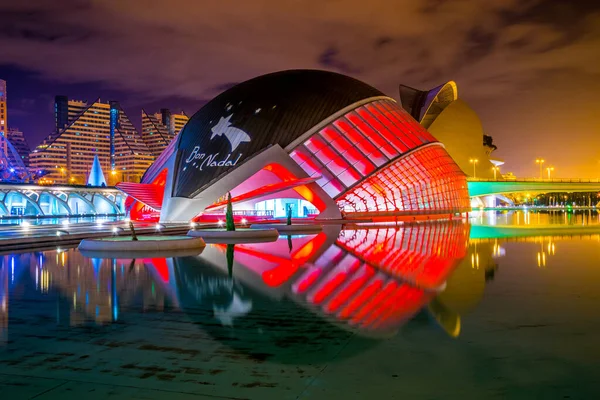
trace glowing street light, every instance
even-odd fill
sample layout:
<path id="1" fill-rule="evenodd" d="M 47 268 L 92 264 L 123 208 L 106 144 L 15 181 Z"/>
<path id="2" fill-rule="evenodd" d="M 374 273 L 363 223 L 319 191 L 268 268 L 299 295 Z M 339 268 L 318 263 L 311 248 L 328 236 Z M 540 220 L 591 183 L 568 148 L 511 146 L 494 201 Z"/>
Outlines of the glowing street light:
<path id="1" fill-rule="evenodd" d="M 494 180 L 497 180 L 497 172 L 499 172 L 500 168 L 497 166 L 495 166 L 491 169 L 493 169 L 494 175 Z"/>
<path id="2" fill-rule="evenodd" d="M 551 166 L 546 168 L 548 176 L 548 179 L 551 179 L 551 172 L 554 171 L 554 167 Z"/>
<path id="3" fill-rule="evenodd" d="M 546 161 L 543 159 L 539 158 L 534 161 L 540 165 L 540 179 L 543 179 L 543 163 Z"/>
<path id="4" fill-rule="evenodd" d="M 473 164 L 473 178 L 477 177 L 476 176 L 476 164 L 478 163 L 478 159 L 472 158 L 468 160 L 470 161 L 469 162 Z"/>

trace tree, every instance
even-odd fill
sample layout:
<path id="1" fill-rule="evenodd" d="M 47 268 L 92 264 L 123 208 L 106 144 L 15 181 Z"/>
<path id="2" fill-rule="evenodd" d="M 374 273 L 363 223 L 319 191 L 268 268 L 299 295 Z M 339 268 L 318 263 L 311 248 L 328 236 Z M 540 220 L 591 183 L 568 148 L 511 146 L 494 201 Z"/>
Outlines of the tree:
<path id="1" fill-rule="evenodd" d="M 483 145 L 491 149 L 490 152 L 497 150 L 497 146 L 493 143 L 493 137 L 488 135 L 483 134 Z"/>
<path id="2" fill-rule="evenodd" d="M 132 233 L 132 240 L 134 241 L 138 241 L 138 237 L 137 237 L 134 226 L 132 221 L 129 221 L 129 227 Z"/>
<path id="3" fill-rule="evenodd" d="M 234 244 L 228 244 L 226 250 L 226 255 L 228 270 L 228 274 L 231 279 L 233 276 L 233 272 L 234 252 Z"/>
<path id="4" fill-rule="evenodd" d="M 226 230 L 229 231 L 235 231 L 235 226 L 233 216 L 232 204 L 231 199 L 231 195 L 232 194 L 228 193 L 227 201 L 226 216 Z"/>

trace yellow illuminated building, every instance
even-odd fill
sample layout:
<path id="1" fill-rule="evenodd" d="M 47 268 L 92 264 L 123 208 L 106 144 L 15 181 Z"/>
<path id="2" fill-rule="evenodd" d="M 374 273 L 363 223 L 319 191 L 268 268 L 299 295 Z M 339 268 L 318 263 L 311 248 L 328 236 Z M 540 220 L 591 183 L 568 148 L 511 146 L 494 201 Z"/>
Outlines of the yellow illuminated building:
<path id="1" fill-rule="evenodd" d="M 502 174 L 498 166 L 504 162 L 489 156 L 496 149 L 489 136 L 490 143 L 486 145 L 481 121 L 477 114 L 468 104 L 458 97 L 458 90 L 455 82 L 451 81 L 428 91 L 421 91 L 405 86 L 400 86 L 400 94 L 402 105 L 425 128 L 438 140 L 444 144 L 446 150 L 467 176 L 488 179 L 503 179 Z"/>
<path id="2" fill-rule="evenodd" d="M 6 81 L 0 79 L 0 153 L 4 154 L 8 154 L 8 145 L 6 141 L 8 133 L 7 107 Z M 0 158 L 0 167 L 3 162 L 2 156 Z"/>

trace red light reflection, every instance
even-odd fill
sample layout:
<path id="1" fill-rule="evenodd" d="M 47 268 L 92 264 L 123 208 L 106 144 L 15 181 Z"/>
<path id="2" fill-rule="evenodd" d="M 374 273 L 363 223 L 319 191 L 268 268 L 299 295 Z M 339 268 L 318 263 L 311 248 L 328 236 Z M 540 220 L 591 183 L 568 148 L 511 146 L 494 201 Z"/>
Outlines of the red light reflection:
<path id="1" fill-rule="evenodd" d="M 291 237 L 291 251 L 288 240 L 282 238 L 275 243 L 241 244 L 235 246 L 235 265 L 253 272 L 265 292 L 281 287 L 288 296 L 336 323 L 357 329 L 363 334 L 380 336 L 392 334 L 431 300 L 461 259 L 466 255 L 469 232 L 468 226 L 458 222 L 401 225 L 397 227 L 378 227 L 347 229 L 342 231 L 336 241 L 329 240 L 325 233 L 313 236 Z M 226 245 L 216 245 L 224 256 Z"/>

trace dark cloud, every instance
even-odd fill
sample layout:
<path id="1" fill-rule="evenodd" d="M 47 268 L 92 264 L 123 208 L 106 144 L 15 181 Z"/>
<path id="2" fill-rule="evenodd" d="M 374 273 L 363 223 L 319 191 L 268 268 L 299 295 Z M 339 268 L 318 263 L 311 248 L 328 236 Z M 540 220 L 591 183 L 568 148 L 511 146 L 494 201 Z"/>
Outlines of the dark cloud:
<path id="1" fill-rule="evenodd" d="M 393 38 L 392 38 L 388 36 L 383 36 L 376 39 L 374 45 L 376 49 L 379 49 L 393 42 Z"/>
<path id="2" fill-rule="evenodd" d="M 322 52 L 319 56 L 318 59 L 319 66 L 327 69 L 331 69 L 336 70 L 345 74 L 357 74 L 359 70 L 351 66 L 349 62 L 345 62 L 340 56 L 340 50 L 334 47 L 329 47 Z"/>
<path id="3" fill-rule="evenodd" d="M 467 33 L 466 39 L 464 56 L 460 56 L 463 62 L 472 62 L 483 58 L 494 52 L 494 47 L 498 38 L 499 33 L 487 31 L 479 27 L 475 27 Z"/>
<path id="4" fill-rule="evenodd" d="M 211 91 L 222 92 L 226 90 L 231 88 L 241 82 L 227 82 L 225 83 L 219 84 L 214 86 Z"/>
<path id="5" fill-rule="evenodd" d="M 69 88 L 71 96 L 81 85 L 117 97 L 126 105 L 157 104 L 171 101 L 196 107 L 233 84 L 263 73 L 292 68 L 324 68 L 352 75 L 396 96 L 398 82 L 421 88 L 430 88 L 451 79 L 458 81 L 460 94 L 482 115 L 487 130 L 492 132 L 508 165 L 520 166 L 522 156 L 505 151 L 516 138 L 547 134 L 536 130 L 548 113 L 557 111 L 564 98 L 577 112 L 593 108 L 583 96 L 574 96 L 571 87 L 596 92 L 600 81 L 600 4 L 588 1 L 515 0 L 400 0 L 392 2 L 384 0 L 290 0 L 285 2 L 273 0 L 236 1 L 148 0 L 143 2 L 116 0 L 91 1 L 75 0 L 55 2 L 40 0 L 16 1 L 0 0 L 0 14 L 4 23 L 0 26 L 0 69 L 9 64 L 34 73 L 42 81 Z M 550 128 L 556 134 L 573 129 L 565 120 Z M 527 120 L 527 131 L 508 122 L 508 114 L 511 120 Z M 594 158 L 588 145 L 582 157 Z M 575 132 L 574 137 L 584 140 L 586 132 Z M 85 96 L 94 97 L 83 88 Z"/>

